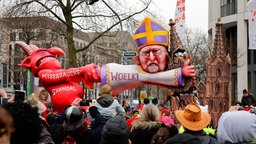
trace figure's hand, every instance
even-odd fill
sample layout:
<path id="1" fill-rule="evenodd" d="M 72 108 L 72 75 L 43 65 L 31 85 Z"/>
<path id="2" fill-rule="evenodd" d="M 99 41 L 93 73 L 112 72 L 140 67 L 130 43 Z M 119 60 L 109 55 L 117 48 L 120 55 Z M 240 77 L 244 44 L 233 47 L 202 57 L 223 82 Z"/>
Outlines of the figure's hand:
<path id="1" fill-rule="evenodd" d="M 190 64 L 190 60 L 188 59 L 189 60 L 185 61 L 184 66 L 183 65 L 181 72 L 182 70 L 182 76 L 187 77 L 192 77 L 193 79 L 194 80 L 196 76 L 195 71 L 195 66 L 193 65 L 188 65 Z"/>
<path id="2" fill-rule="evenodd" d="M 84 78 L 83 82 L 86 87 L 90 89 L 94 87 L 93 86 L 94 82 L 100 82 L 101 78 L 100 80 L 100 72 L 101 68 L 98 66 L 94 64 L 90 64 L 83 67 Z"/>

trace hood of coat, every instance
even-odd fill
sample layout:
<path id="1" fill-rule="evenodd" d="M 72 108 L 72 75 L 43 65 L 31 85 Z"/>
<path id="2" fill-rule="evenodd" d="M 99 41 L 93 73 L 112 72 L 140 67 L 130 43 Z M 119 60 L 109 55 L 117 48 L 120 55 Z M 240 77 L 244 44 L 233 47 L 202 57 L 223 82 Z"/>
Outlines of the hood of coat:
<path id="1" fill-rule="evenodd" d="M 97 103 L 98 103 L 103 107 L 108 107 L 114 102 L 114 98 L 110 95 L 108 94 L 104 94 L 97 99 Z"/>

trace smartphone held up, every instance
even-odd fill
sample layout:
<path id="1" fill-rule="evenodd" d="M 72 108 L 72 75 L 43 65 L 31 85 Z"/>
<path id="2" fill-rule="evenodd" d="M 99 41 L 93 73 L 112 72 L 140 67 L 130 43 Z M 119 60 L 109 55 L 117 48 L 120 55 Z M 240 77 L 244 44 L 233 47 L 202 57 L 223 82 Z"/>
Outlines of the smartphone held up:
<path id="1" fill-rule="evenodd" d="M 22 90 L 15 90 L 14 101 L 17 102 L 24 102 L 26 97 L 26 92 Z"/>

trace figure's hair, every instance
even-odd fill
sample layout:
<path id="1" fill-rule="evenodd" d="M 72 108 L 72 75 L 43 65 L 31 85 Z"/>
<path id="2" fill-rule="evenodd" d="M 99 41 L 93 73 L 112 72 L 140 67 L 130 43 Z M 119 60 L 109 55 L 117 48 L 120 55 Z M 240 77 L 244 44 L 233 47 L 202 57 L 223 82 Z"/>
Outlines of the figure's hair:
<path id="1" fill-rule="evenodd" d="M 158 121 L 160 117 L 160 111 L 157 106 L 151 103 L 148 103 L 150 104 L 144 105 L 144 107 L 140 114 L 141 115 L 141 119 L 144 121 Z"/>
<path id="2" fill-rule="evenodd" d="M 110 94 L 111 96 L 112 92 L 112 87 L 108 84 L 101 86 L 100 91 L 101 96 L 103 94 Z"/>
<path id="3" fill-rule="evenodd" d="M 38 110 L 36 107 L 32 107 L 30 104 L 26 103 L 20 103 L 15 102 L 11 103 L 7 103 L 7 104 L 3 106 L 12 116 L 14 121 L 14 125 L 15 131 L 12 133 L 11 138 L 11 144 L 32 144 L 37 142 L 40 138 L 40 134 L 42 130 L 41 120 L 39 117 Z"/>

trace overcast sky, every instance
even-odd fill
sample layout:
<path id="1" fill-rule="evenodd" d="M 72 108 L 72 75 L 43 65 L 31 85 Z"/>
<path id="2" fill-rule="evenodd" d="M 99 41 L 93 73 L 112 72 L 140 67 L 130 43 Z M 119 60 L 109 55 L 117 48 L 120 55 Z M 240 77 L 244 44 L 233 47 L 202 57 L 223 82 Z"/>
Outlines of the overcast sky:
<path id="1" fill-rule="evenodd" d="M 185 3 L 186 10 L 185 11 L 185 23 L 187 28 L 191 28 L 194 29 L 198 28 L 203 30 L 203 31 L 207 32 L 208 24 L 208 0 L 186 0 Z M 171 17 L 174 19 L 174 17 L 176 5 L 177 0 L 153 0 L 154 5 L 158 7 L 163 16 L 165 16 L 167 23 Z"/>

